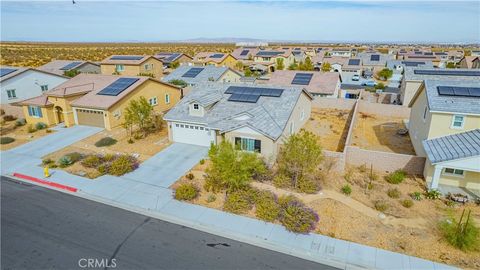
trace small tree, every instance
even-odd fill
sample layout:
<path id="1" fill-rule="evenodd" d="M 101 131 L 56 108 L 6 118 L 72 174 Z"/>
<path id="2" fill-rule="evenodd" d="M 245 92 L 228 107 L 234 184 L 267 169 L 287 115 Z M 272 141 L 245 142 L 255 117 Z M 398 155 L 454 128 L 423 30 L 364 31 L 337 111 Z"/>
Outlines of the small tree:
<path id="1" fill-rule="evenodd" d="M 305 61 L 302 66 L 302 69 L 301 70 L 309 71 L 313 71 L 314 70 L 314 66 L 310 58 L 311 57 L 307 57 L 305 60 Z"/>
<path id="2" fill-rule="evenodd" d="M 147 98 L 143 97 L 143 96 L 136 100 L 131 100 L 125 109 L 124 114 L 125 123 L 124 124 L 125 127 L 136 125 L 138 126 L 139 130 L 143 132 L 143 136 L 146 136 L 147 128 L 149 124 L 153 122 L 153 108 L 146 99 Z"/>
<path id="3" fill-rule="evenodd" d="M 170 84 L 177 85 L 177 86 L 182 87 L 182 88 L 187 86 L 187 84 L 184 80 L 178 79 L 174 79 L 169 81 Z"/>
<path id="4" fill-rule="evenodd" d="M 246 70 L 245 68 L 244 75 L 246 77 L 251 77 L 252 76 L 252 72 L 248 67 Z"/>
<path id="5" fill-rule="evenodd" d="M 446 68 L 448 68 L 452 69 L 456 68 L 456 66 L 454 62 L 448 62 L 446 66 Z"/>
<path id="6" fill-rule="evenodd" d="M 321 70 L 324 72 L 330 72 L 331 68 L 331 64 L 328 62 L 324 62 L 321 67 Z"/>
<path id="7" fill-rule="evenodd" d="M 79 71 L 75 69 L 71 69 L 73 70 L 68 70 L 64 71 L 64 75 L 68 77 L 74 77 L 78 75 L 79 73 L 80 75 L 80 71 Z"/>
<path id="8" fill-rule="evenodd" d="M 281 70 L 285 69 L 284 60 L 283 58 L 277 58 L 276 61 L 276 70 Z"/>
<path id="9" fill-rule="evenodd" d="M 240 71 L 244 69 L 244 66 L 242 62 L 238 61 L 237 61 L 235 65 L 235 68 Z"/>
<path id="10" fill-rule="evenodd" d="M 278 174 L 275 181 L 277 185 L 282 182 L 287 183 L 289 187 L 305 192 L 313 192 L 318 188 L 317 184 L 313 178 L 318 167 L 323 157 L 321 146 L 317 143 L 317 136 L 312 133 L 302 129 L 299 133 L 291 135 L 286 141 L 280 150 L 277 160 L 278 168 Z"/>
<path id="11" fill-rule="evenodd" d="M 229 192 L 244 189 L 249 186 L 253 176 L 256 174 L 262 174 L 266 172 L 266 168 L 262 160 L 256 154 L 238 150 L 230 143 L 224 140 L 220 145 L 211 145 L 209 152 L 209 156 L 212 164 L 206 169 L 207 175 L 205 186 L 206 189 L 216 192 L 225 188 Z"/>
<path id="12" fill-rule="evenodd" d="M 179 61 L 175 61 L 170 64 L 170 68 L 175 69 L 179 67 L 180 65 Z"/>
<path id="13" fill-rule="evenodd" d="M 373 87 L 376 89 L 380 89 L 381 90 L 385 89 L 385 85 L 384 84 L 380 82 L 381 83 L 379 83 Z"/>
<path id="14" fill-rule="evenodd" d="M 455 218 L 451 218 L 451 220 L 447 220 L 440 223 L 440 229 L 442 233 L 444 238 L 452 245 L 462 250 L 466 251 L 473 250 L 477 250 L 480 246 L 480 232 L 479 228 L 475 225 L 474 220 L 470 218 L 471 213 L 471 209 L 465 217 L 465 209 L 464 209 L 461 216 L 459 221 L 457 222 Z"/>
<path id="15" fill-rule="evenodd" d="M 386 80 L 392 77 L 393 73 L 393 70 L 387 69 L 389 68 L 385 68 L 383 69 L 377 73 L 378 76 L 384 80 Z"/>

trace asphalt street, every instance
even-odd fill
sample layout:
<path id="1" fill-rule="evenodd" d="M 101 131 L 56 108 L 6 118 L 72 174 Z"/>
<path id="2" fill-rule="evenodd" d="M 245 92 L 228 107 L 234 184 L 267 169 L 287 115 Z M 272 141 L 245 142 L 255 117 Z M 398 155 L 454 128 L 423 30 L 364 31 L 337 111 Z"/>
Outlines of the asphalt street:
<path id="1" fill-rule="evenodd" d="M 44 188 L 19 182 L 2 176 L 1 181 L 1 269 L 250 269 L 334 269 L 334 268 L 280 253 L 224 238 L 142 215 Z"/>

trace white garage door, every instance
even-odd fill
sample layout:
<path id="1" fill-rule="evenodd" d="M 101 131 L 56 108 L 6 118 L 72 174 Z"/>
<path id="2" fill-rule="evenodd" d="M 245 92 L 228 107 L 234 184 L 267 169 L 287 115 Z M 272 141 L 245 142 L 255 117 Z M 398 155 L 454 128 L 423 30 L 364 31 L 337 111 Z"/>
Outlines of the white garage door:
<path id="1" fill-rule="evenodd" d="M 172 123 L 172 133 L 173 141 L 175 142 L 191 144 L 205 146 L 210 146 L 211 142 L 215 143 L 215 131 L 209 129 L 202 126 L 194 125 L 179 123 Z"/>

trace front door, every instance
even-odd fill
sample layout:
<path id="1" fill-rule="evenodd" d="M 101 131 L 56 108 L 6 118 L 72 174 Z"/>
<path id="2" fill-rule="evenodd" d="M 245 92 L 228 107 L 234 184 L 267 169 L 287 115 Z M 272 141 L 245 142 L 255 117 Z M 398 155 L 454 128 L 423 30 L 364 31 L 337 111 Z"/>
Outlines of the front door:
<path id="1" fill-rule="evenodd" d="M 64 118 L 63 109 L 60 107 L 58 106 L 54 109 L 56 110 L 57 118 L 58 123 L 62 123 L 64 122 Z"/>

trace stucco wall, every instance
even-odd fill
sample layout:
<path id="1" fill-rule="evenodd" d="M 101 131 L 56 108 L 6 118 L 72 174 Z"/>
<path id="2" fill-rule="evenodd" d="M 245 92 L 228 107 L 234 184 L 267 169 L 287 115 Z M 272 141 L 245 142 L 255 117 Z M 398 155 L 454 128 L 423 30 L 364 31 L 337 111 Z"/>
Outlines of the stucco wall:
<path id="1" fill-rule="evenodd" d="M 156 79 L 160 79 L 163 75 L 163 63 L 155 58 L 151 57 L 139 65 L 131 65 L 123 64 L 125 70 L 119 72 L 120 75 L 131 76 L 137 76 L 141 73 L 153 74 Z M 101 64 L 101 73 L 107 75 L 113 75 L 116 71 L 116 64 Z M 153 69 L 149 70 L 146 70 L 145 67 L 146 64 L 153 64 Z"/>
<path id="2" fill-rule="evenodd" d="M 423 82 L 415 81 L 404 81 L 401 88 L 401 94 L 400 99 L 402 103 L 402 105 L 407 107 L 415 94 L 419 89 L 422 83 Z"/>
<path id="3" fill-rule="evenodd" d="M 352 110 L 355 105 L 356 100 L 352 99 L 335 99 L 319 97 L 315 98 L 312 102 L 312 108 L 325 109 L 331 109 L 348 110 Z"/>
<path id="4" fill-rule="evenodd" d="M 446 175 L 442 173 L 439 179 L 439 184 L 446 185 L 455 186 L 480 190 L 480 172 L 466 171 L 464 177 L 456 176 Z M 424 174 L 425 180 L 429 185 L 432 180 L 434 168 L 428 160 L 425 165 Z"/>
<path id="5" fill-rule="evenodd" d="M 223 74 L 219 79 L 218 82 L 227 82 L 225 83 L 232 82 L 239 82 L 241 77 L 240 75 L 230 70 L 229 70 Z"/>
<path id="6" fill-rule="evenodd" d="M 41 108 L 42 113 L 42 117 L 38 117 L 30 116 L 28 112 L 28 106 L 22 106 L 23 112 L 24 115 L 28 125 L 29 124 L 35 125 L 37 123 L 42 122 L 48 125 L 48 126 L 55 125 L 55 121 L 53 108 L 51 107 L 45 108 Z"/>
<path id="7" fill-rule="evenodd" d="M 440 113 L 432 113 L 432 122 L 428 136 L 429 139 L 448 135 L 455 134 L 471 130 L 480 128 L 480 115 L 465 115 L 464 121 L 464 125 L 463 129 L 451 128 L 454 114 Z M 461 114 L 455 114 L 456 115 L 463 115 Z"/>

